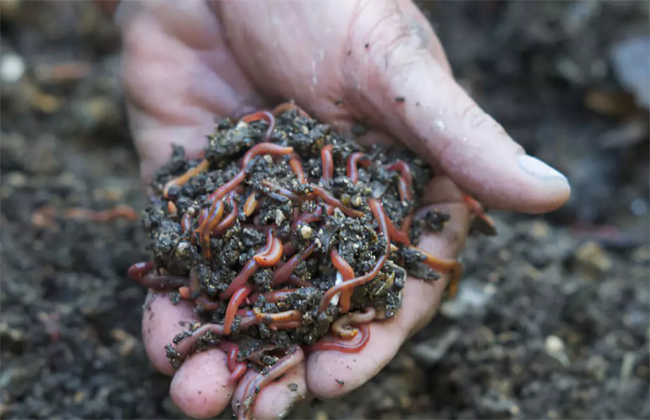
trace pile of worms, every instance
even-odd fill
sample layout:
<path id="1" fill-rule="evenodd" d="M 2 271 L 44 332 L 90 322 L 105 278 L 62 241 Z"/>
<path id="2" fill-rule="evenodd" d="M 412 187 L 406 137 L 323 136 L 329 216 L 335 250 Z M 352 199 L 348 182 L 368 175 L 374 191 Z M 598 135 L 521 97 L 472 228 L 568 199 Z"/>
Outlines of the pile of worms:
<path id="1" fill-rule="evenodd" d="M 309 352 L 332 350 L 354 354 L 364 348 L 370 339 L 369 323 L 394 316 L 401 301 L 401 292 L 407 273 L 416 277 L 426 268 L 429 280 L 449 272 L 450 294 L 454 295 L 462 268 L 457 260 L 438 258 L 412 245 L 417 239 L 412 228 L 416 221 L 417 194 L 429 180 L 414 161 L 390 158 L 378 148 L 367 152 L 355 143 L 337 135 L 292 103 L 286 103 L 270 111 L 259 111 L 235 121 L 220 123 L 202 158 L 193 162 L 179 156 L 160 171 L 155 188 L 158 194 L 143 218 L 155 259 L 135 264 L 127 272 L 133 280 L 150 289 L 170 292 L 175 299 L 190 301 L 205 322 L 176 337 L 167 349 L 172 363 L 179 363 L 202 346 L 216 346 L 226 352 L 231 381 L 238 381 L 251 367 L 259 372 L 247 385 L 236 415 L 242 419 L 250 419 L 255 399 L 262 388 L 301 362 Z M 478 203 L 467 197 L 466 202 L 480 217 L 486 218 Z"/>

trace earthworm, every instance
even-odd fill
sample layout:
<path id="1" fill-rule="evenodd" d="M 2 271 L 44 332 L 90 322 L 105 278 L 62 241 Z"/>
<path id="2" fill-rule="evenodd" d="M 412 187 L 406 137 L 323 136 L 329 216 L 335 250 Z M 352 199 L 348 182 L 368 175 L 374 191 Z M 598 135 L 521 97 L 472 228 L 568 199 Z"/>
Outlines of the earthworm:
<path id="1" fill-rule="evenodd" d="M 334 172 L 334 166 L 332 152 L 333 148 L 332 144 L 324 146 L 321 150 L 322 172 L 322 178 L 320 179 L 328 181 L 332 179 Z"/>
<path id="2" fill-rule="evenodd" d="M 278 116 L 287 111 L 294 109 L 296 109 L 300 115 L 306 118 L 311 119 L 311 116 L 308 114 L 301 108 L 294 104 L 290 102 L 286 102 L 286 103 L 281 104 L 274 108 L 272 112 L 274 116 Z"/>
<path id="3" fill-rule="evenodd" d="M 339 318 L 332 324 L 331 329 L 333 333 L 344 339 L 349 340 L 354 338 L 358 334 L 358 330 L 350 327 L 352 325 L 356 325 L 367 324 L 373 321 L 375 318 L 376 313 L 374 308 L 368 308 L 363 312 L 355 312 L 347 314 Z"/>
<path id="4" fill-rule="evenodd" d="M 275 270 L 272 280 L 272 286 L 277 286 L 287 281 L 290 277 L 297 266 L 308 257 L 313 253 L 317 246 L 317 242 L 315 240 L 306 248 L 294 256 L 289 260 L 281 267 Z"/>
<path id="5" fill-rule="evenodd" d="M 246 176 L 246 171 L 242 170 L 234 177 L 229 181 L 217 189 L 207 197 L 206 201 L 215 200 L 220 200 L 228 193 L 232 191 L 242 182 L 243 182 Z"/>
<path id="6" fill-rule="evenodd" d="M 298 195 L 292 191 L 271 182 L 271 181 L 265 179 L 261 181 L 264 186 L 292 201 L 300 201 L 304 200 L 304 197 Z"/>
<path id="7" fill-rule="evenodd" d="M 227 341 L 223 341 L 219 344 L 219 348 L 226 353 L 227 357 L 227 367 L 231 373 L 235 368 L 237 363 L 237 358 L 239 351 L 239 346 L 232 342 Z"/>
<path id="8" fill-rule="evenodd" d="M 190 169 L 182 175 L 167 182 L 163 189 L 163 197 L 168 197 L 168 191 L 171 186 L 180 186 L 186 183 L 192 178 L 202 172 L 206 171 L 210 167 L 210 163 L 206 158 L 196 166 Z"/>
<path id="9" fill-rule="evenodd" d="M 286 283 L 296 287 L 313 287 L 313 284 L 307 281 L 301 279 L 296 276 L 292 275 L 288 280 Z"/>
<path id="10" fill-rule="evenodd" d="M 479 202 L 468 195 L 463 193 L 463 199 L 465 203 L 469 208 L 472 211 L 476 214 L 476 216 L 483 220 L 492 230 L 496 231 L 496 225 L 493 219 L 486 214 L 482 206 Z"/>
<path id="11" fill-rule="evenodd" d="M 410 214 L 406 216 L 402 223 L 401 227 L 401 231 L 407 234 L 409 232 L 414 216 L 412 212 Z"/>
<path id="12" fill-rule="evenodd" d="M 182 232 L 183 234 L 191 230 L 192 226 L 192 216 L 187 212 L 185 213 L 184 213 L 181 219 L 181 226 Z"/>
<path id="13" fill-rule="evenodd" d="M 326 203 L 330 205 L 338 208 L 346 215 L 352 217 L 363 217 L 364 213 L 360 211 L 349 208 L 342 204 L 339 200 L 332 196 L 326 191 L 322 187 L 315 185 L 310 185 L 315 195 L 321 198 Z"/>
<path id="14" fill-rule="evenodd" d="M 358 181 L 359 176 L 358 169 L 358 165 L 360 164 L 365 167 L 369 166 L 371 164 L 371 160 L 363 153 L 359 152 L 355 152 L 348 157 L 347 164 L 347 176 L 355 185 Z"/>
<path id="15" fill-rule="evenodd" d="M 221 306 L 221 302 L 216 300 L 212 300 L 212 299 L 205 295 L 200 295 L 193 300 L 202 310 L 207 311 L 212 311 L 217 309 Z"/>
<path id="16" fill-rule="evenodd" d="M 241 379 L 244 376 L 248 369 L 247 364 L 246 362 L 237 362 L 234 369 L 231 372 L 229 379 L 230 383 L 235 383 Z"/>
<path id="17" fill-rule="evenodd" d="M 254 256 L 254 259 L 260 267 L 271 267 L 279 262 L 283 254 L 283 245 L 280 239 L 273 237 L 272 238 L 270 247 L 267 244 L 267 250 L 263 253 L 259 253 Z M 269 232 L 273 232 L 270 229 Z"/>
<path id="18" fill-rule="evenodd" d="M 210 210 L 206 219 L 200 227 L 200 242 L 203 258 L 209 261 L 211 257 L 210 242 L 210 236 L 212 231 L 220 221 L 224 212 L 225 204 L 221 199 L 213 202 L 210 208 Z"/>
<path id="19" fill-rule="evenodd" d="M 205 207 L 203 208 L 202 208 L 199 214 L 198 223 L 199 226 L 203 224 L 203 223 L 207 217 L 210 209 L 208 208 L 210 207 Z"/>
<path id="20" fill-rule="evenodd" d="M 299 183 L 304 184 L 306 181 L 306 177 L 299 157 L 294 153 L 290 155 L 289 164 L 293 171 L 297 177 Z"/>
<path id="21" fill-rule="evenodd" d="M 181 299 L 187 300 L 191 299 L 191 295 L 189 287 L 185 286 L 183 286 L 178 289 Z"/>
<path id="22" fill-rule="evenodd" d="M 343 257 L 341 257 L 337 249 L 334 246 L 330 251 L 330 256 L 332 263 L 342 276 L 344 282 L 349 281 L 355 278 L 355 274 L 352 268 Z M 341 291 L 339 306 L 342 313 L 347 313 L 350 308 L 353 289 Z"/>
<path id="23" fill-rule="evenodd" d="M 402 177 L 410 187 L 412 184 L 412 172 L 410 166 L 405 162 L 401 160 L 398 160 L 388 166 L 387 169 L 390 170 L 398 171 Z"/>
<path id="24" fill-rule="evenodd" d="M 299 321 L 285 321 L 287 322 L 283 322 L 272 324 L 268 324 L 269 328 L 275 331 L 279 330 L 296 329 L 301 327 L 303 322 Z"/>
<path id="25" fill-rule="evenodd" d="M 259 268 L 259 266 L 255 260 L 251 258 L 247 263 L 242 270 L 232 282 L 226 290 L 219 295 L 220 299 L 224 300 L 230 298 L 234 292 L 244 286 L 248 280 Z"/>
<path id="26" fill-rule="evenodd" d="M 105 222 L 119 217 L 123 217 L 129 220 L 134 221 L 138 220 L 138 213 L 130 206 L 121 205 L 107 210 L 97 211 L 81 208 L 73 208 L 65 209 L 62 216 L 67 219 L 82 219 L 97 222 Z M 55 215 L 55 211 L 53 207 L 49 206 L 44 206 L 32 214 L 32 219 L 37 226 L 48 226 L 48 219 L 52 219 Z"/>
<path id="27" fill-rule="evenodd" d="M 292 225 L 292 230 L 296 231 L 301 223 L 310 223 L 315 222 L 321 220 L 322 216 L 322 208 L 319 206 L 314 212 L 310 213 L 303 213 L 298 216 L 295 220 Z"/>
<path id="28" fill-rule="evenodd" d="M 226 217 L 212 230 L 212 234 L 216 235 L 220 235 L 224 233 L 231 227 L 234 225 L 238 217 L 238 209 L 237 204 L 234 198 L 233 193 L 228 196 L 227 200 L 232 210 L 230 212 L 227 217 Z"/>
<path id="29" fill-rule="evenodd" d="M 325 312 L 332 298 L 341 291 L 351 289 L 365 284 L 371 281 L 377 276 L 387 260 L 390 252 L 390 241 L 387 224 L 387 218 L 381 202 L 373 198 L 369 198 L 368 203 L 372 213 L 379 225 L 381 233 L 383 234 L 386 242 L 385 251 L 377 261 L 375 266 L 370 272 L 365 275 L 340 284 L 332 287 L 323 295 L 319 308 L 319 313 Z"/>
<path id="30" fill-rule="evenodd" d="M 287 354 L 276 362 L 273 366 L 269 367 L 266 373 L 261 373 L 252 378 L 246 386 L 242 399 L 237 408 L 237 417 L 241 420 L 252 420 L 252 414 L 255 401 L 258 395 L 263 389 L 267 385 L 286 373 L 304 360 L 304 353 L 300 347 L 296 345 L 292 345 L 287 350 Z"/>
<path id="31" fill-rule="evenodd" d="M 356 343 L 352 344 L 348 342 L 327 338 L 313 344 L 307 348 L 307 352 L 324 351 L 336 351 L 344 353 L 358 353 L 366 346 L 370 338 L 370 328 L 365 324 L 357 326 L 361 339 Z"/>
<path id="32" fill-rule="evenodd" d="M 174 276 L 163 275 L 159 275 L 152 273 L 148 273 L 138 279 L 134 279 L 137 283 L 150 289 L 157 290 L 170 290 L 177 289 L 187 284 L 187 278 Z"/>
<path id="33" fill-rule="evenodd" d="M 404 202 L 405 201 L 410 200 L 412 199 L 412 195 L 411 188 L 403 177 L 399 177 L 398 186 L 398 191 L 400 196 L 400 200 Z"/>
<path id="34" fill-rule="evenodd" d="M 128 277 L 137 282 L 139 282 L 144 275 L 152 271 L 155 267 L 154 262 L 151 261 L 147 262 L 141 262 L 133 264 L 128 270 L 127 273 Z"/>
<path id="35" fill-rule="evenodd" d="M 298 291 L 298 289 L 282 289 L 280 290 L 276 290 L 268 292 L 262 294 L 258 293 L 251 295 L 251 301 L 254 302 L 260 297 L 264 298 L 266 302 L 271 303 L 276 303 L 286 299 L 290 296 Z"/>
<path id="36" fill-rule="evenodd" d="M 250 217 L 255 211 L 258 205 L 257 194 L 256 192 L 252 192 L 248 197 L 245 202 L 243 209 L 243 211 L 246 216 L 246 217 Z"/>
<path id="37" fill-rule="evenodd" d="M 190 296 L 195 297 L 199 296 L 200 292 L 201 293 L 199 280 L 198 275 L 194 267 L 190 269 L 189 276 L 189 283 L 188 287 L 190 294 Z"/>
<path id="38" fill-rule="evenodd" d="M 419 248 L 412 246 L 409 248 L 424 255 L 426 259 L 425 258 L 424 264 L 433 269 L 439 271 L 444 272 L 448 271 L 450 274 L 449 286 L 450 290 L 450 294 L 452 297 L 456 295 L 459 280 L 462 275 L 462 265 L 456 260 L 438 258 Z"/>
<path id="39" fill-rule="evenodd" d="M 240 306 L 251 292 L 252 290 L 252 286 L 246 284 L 236 291 L 232 296 L 228 304 L 224 320 L 223 329 L 223 335 L 230 335 L 233 321 Z"/>
<path id="40" fill-rule="evenodd" d="M 265 111 L 259 111 L 245 116 L 240 120 L 246 123 L 249 123 L 260 120 L 265 120 L 269 125 L 265 135 L 265 140 L 268 141 L 271 137 L 273 130 L 275 126 L 275 119 L 272 113 Z"/>
<path id="41" fill-rule="evenodd" d="M 171 216 L 176 216 L 177 212 L 177 206 L 171 201 L 170 200 L 167 204 L 167 206 L 168 214 Z"/>
<path id="42" fill-rule="evenodd" d="M 263 313 L 259 312 L 255 314 L 257 320 L 266 324 L 274 324 L 287 322 L 294 321 L 301 321 L 303 314 L 300 310 L 290 310 L 285 312 L 273 313 Z"/>
<path id="43" fill-rule="evenodd" d="M 390 218 L 386 217 L 389 235 L 391 240 L 398 243 L 408 246 L 411 244 L 408 235 L 405 231 L 397 229 Z"/>
<path id="44" fill-rule="evenodd" d="M 202 336 L 208 333 L 220 336 L 224 336 L 224 326 L 220 324 L 214 324 L 211 323 L 203 325 L 197 329 L 189 336 L 180 341 L 175 347 L 175 351 L 183 358 L 185 358 L 189 352 Z M 239 329 L 243 330 L 259 323 L 254 317 L 242 317 L 239 324 Z"/>
<path id="45" fill-rule="evenodd" d="M 288 241 L 283 244 L 283 255 L 286 257 L 290 257 L 294 255 L 296 251 L 296 247 L 295 246 L 292 242 Z"/>
<path id="46" fill-rule="evenodd" d="M 290 154 L 294 151 L 292 147 L 285 147 L 273 143 L 265 142 L 256 145 L 247 151 L 243 158 L 242 163 L 242 170 L 246 171 L 246 168 L 252 159 L 257 156 L 261 154 L 284 155 Z"/>

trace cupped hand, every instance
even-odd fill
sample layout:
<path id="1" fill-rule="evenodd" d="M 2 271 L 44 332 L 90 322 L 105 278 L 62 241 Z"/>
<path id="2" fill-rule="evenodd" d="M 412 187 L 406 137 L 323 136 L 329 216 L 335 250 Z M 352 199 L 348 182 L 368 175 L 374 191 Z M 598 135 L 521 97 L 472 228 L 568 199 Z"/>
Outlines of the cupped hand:
<path id="1" fill-rule="evenodd" d="M 442 233 L 424 237 L 418 246 L 435 255 L 454 259 L 462 249 L 468 230 L 470 216 L 460 190 L 493 208 L 538 213 L 553 210 L 567 201 L 571 189 L 562 174 L 524 152 L 490 116 L 483 112 L 455 81 L 442 48 L 426 19 L 410 0 L 245 1 L 166 0 L 160 1 L 123 1 L 114 14 L 123 36 L 122 80 L 127 94 L 130 123 L 142 161 L 142 173 L 145 181 L 170 157 L 172 143 L 183 145 L 190 156 L 199 154 L 206 145 L 205 136 L 213 131 L 214 117 L 241 115 L 247 110 L 267 108 L 292 98 L 313 117 L 331 124 L 345 135 L 359 122 L 369 129 L 358 140 L 362 143 L 400 143 L 416 152 L 443 175 L 434 179 L 424 200 L 452 216 Z M 306 361 L 280 380 L 261 391 L 252 414 L 257 419 L 281 417 L 295 401 L 310 393 L 323 398 L 335 397 L 362 385 L 390 361 L 404 341 L 434 316 L 448 278 L 431 283 L 409 278 L 405 286 L 403 308 L 389 321 L 371 324 L 371 342 L 358 355 L 326 351 L 311 353 Z M 222 411 L 231 400 L 237 405 L 248 377 L 230 385 L 223 351 L 216 349 L 194 354 L 176 371 L 168 364 L 164 347 L 195 317 L 189 304 L 172 305 L 164 294 L 149 294 L 142 327 L 148 355 L 158 370 L 174 376 L 171 387 L 172 400 L 190 417 L 211 417 Z"/>

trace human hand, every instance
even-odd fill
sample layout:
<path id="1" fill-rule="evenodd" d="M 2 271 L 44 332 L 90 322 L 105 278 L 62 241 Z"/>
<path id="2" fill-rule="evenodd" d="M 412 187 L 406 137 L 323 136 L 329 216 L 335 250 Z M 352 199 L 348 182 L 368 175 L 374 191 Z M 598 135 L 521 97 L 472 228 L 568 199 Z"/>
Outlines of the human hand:
<path id="1" fill-rule="evenodd" d="M 556 209 L 568 199 L 569 186 L 563 175 L 524 153 L 505 131 L 476 105 L 454 80 L 442 48 L 425 18 L 409 0 L 397 0 L 211 2 L 207 1 L 130 1 L 120 4 L 115 18 L 123 33 L 124 50 L 122 77 L 128 100 L 130 123 L 142 161 L 142 173 L 145 180 L 170 157 L 170 143 L 182 144 L 190 156 L 199 154 L 205 146 L 205 135 L 212 132 L 214 118 L 241 114 L 244 110 L 265 108 L 291 98 L 315 118 L 331 123 L 341 133 L 349 133 L 355 121 L 362 121 L 370 130 L 358 140 L 362 143 L 385 143 L 400 142 L 428 160 L 444 177 L 435 178 L 424 201 L 452 215 L 443 233 L 424 237 L 419 246 L 436 256 L 453 258 L 461 251 L 468 230 L 469 212 L 457 187 L 493 208 L 537 213 Z M 434 316 L 448 278 L 429 283 L 410 278 L 406 284 L 403 307 L 393 320 L 371 324 L 371 342 L 357 355 L 318 351 L 281 380 L 262 390 L 253 409 L 255 418 L 273 418 L 285 413 L 291 404 L 308 393 L 329 399 L 362 385 L 388 363 L 404 341 Z M 164 294 L 149 294 L 143 322 L 144 342 L 153 364 L 163 373 L 174 375 L 170 392 L 175 403 L 191 417 L 211 417 L 222 411 L 234 395 L 233 404 L 237 404 L 249 375 L 236 386 L 229 384 L 224 352 L 216 348 L 191 356 L 176 373 L 166 359 L 164 346 L 185 328 L 178 323 L 194 319 L 192 308 L 184 303 L 174 306 Z"/>

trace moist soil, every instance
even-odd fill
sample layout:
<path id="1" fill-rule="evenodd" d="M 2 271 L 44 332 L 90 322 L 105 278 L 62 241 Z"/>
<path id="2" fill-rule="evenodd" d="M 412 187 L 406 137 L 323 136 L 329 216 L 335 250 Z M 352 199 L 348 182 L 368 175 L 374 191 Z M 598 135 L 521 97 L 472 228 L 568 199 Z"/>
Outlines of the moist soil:
<path id="1" fill-rule="evenodd" d="M 142 218 L 148 236 L 154 262 L 131 276 L 146 287 L 170 290 L 173 303 L 180 301 L 180 286 L 187 291 L 183 298 L 194 302 L 196 311 L 205 323 L 223 325 L 223 337 L 212 330 L 206 340 L 215 344 L 224 339 L 239 346 L 239 361 L 251 360 L 249 354 L 262 361 L 259 349 L 283 350 L 294 344 L 302 346 L 313 344 L 328 332 L 333 322 L 343 317 L 344 330 L 334 329 L 334 333 L 344 337 L 350 332 L 346 319 L 358 312 L 368 311 L 371 318 L 389 319 L 401 308 L 402 289 L 408 273 L 423 280 L 436 281 L 441 275 L 425 265 L 426 255 L 412 245 L 424 230 L 440 232 L 449 216 L 432 210 L 423 214 L 415 213 L 432 173 L 430 168 L 407 152 L 397 153 L 375 146 L 367 150 L 310 117 L 293 103 L 287 101 L 272 112 L 260 111 L 238 120 L 224 119 L 217 121 L 201 160 L 186 160 L 182 146 L 174 146 L 170 160 L 155 173 L 151 185 L 154 195 Z M 327 298 L 327 292 L 336 285 L 355 278 L 368 278 L 347 297 Z M 178 367 L 188 353 L 177 349 L 192 331 L 178 336 L 168 348 L 169 359 Z M 270 318 L 289 315 L 295 326 L 279 328 L 281 322 Z M 347 269 L 352 271 L 348 279 L 339 274 Z M 244 301 L 232 307 L 242 294 L 246 295 Z"/>
<path id="2" fill-rule="evenodd" d="M 648 418 L 649 251 L 647 221 L 648 179 L 647 132 L 631 137 L 628 131 L 613 132 L 637 118 L 640 108 L 625 116 L 611 114 L 611 101 L 632 96 L 609 69 L 608 51 L 632 35 L 647 34 L 647 3 L 560 2 L 448 3 L 427 6 L 459 77 L 478 100 L 524 145 L 576 179 L 574 197 L 566 208 L 542 219 L 496 213 L 498 237 L 473 237 L 462 259 L 466 269 L 457 298 L 445 303 L 437 317 L 402 348 L 394 360 L 367 385 L 335 401 L 310 400 L 296 406 L 288 418 Z M 103 222 L 67 217 L 62 208 L 102 210 L 127 205 L 141 212 L 148 204 L 139 178 L 136 154 L 129 141 L 121 94 L 114 80 L 118 40 L 114 28 L 86 2 L 26 3 L 2 1 L 2 56 L 1 233 L 2 237 L 0 417 L 9 418 L 183 418 L 167 396 L 170 379 L 151 369 L 139 337 L 145 291 L 125 275 L 132 262 L 149 259 L 141 223 L 126 216 Z M 26 65 L 25 75 L 15 79 L 21 63 Z M 49 205 L 55 213 L 37 211 Z M 604 197 L 613 190 L 615 199 Z"/>

